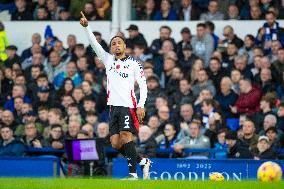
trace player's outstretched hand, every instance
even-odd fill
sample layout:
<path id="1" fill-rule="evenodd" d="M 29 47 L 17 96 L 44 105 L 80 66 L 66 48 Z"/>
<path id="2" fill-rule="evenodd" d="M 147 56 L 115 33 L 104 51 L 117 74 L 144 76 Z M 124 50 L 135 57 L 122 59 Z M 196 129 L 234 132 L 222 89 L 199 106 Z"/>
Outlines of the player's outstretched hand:
<path id="1" fill-rule="evenodd" d="M 136 112 L 138 119 L 139 123 L 142 123 L 145 116 L 145 109 L 144 108 L 138 107 L 136 111 Z"/>
<path id="2" fill-rule="evenodd" d="M 81 16 L 80 23 L 83 27 L 87 27 L 88 25 L 88 21 L 82 11 L 80 12 Z"/>

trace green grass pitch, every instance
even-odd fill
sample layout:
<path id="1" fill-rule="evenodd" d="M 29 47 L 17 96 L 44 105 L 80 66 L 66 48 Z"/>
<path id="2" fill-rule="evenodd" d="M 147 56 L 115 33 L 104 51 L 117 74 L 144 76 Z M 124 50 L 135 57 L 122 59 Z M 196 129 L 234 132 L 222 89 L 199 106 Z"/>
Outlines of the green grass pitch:
<path id="1" fill-rule="evenodd" d="M 0 178 L 0 189 L 184 189 L 188 188 L 193 189 L 261 189 L 265 188 L 270 189 L 284 189 L 284 182 L 266 183 L 255 181 L 226 181 L 222 182 L 204 181 L 174 181 L 150 180 L 142 181 L 144 180 L 134 181 L 125 180 L 107 179 L 94 179 L 84 178 L 86 179 L 78 178 L 59 178 L 55 179 L 49 178 L 44 179 L 42 178 L 38 179 L 34 178 Z"/>

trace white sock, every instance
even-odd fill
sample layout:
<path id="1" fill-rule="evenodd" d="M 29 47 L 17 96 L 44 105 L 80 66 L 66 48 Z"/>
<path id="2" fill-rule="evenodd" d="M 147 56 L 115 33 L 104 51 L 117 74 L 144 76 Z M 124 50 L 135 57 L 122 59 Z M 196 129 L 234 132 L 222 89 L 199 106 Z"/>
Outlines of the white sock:
<path id="1" fill-rule="evenodd" d="M 145 165 L 146 163 L 146 158 L 142 158 L 142 159 L 139 164 L 140 165 Z"/>
<path id="2" fill-rule="evenodd" d="M 136 178 L 138 178 L 137 173 L 131 173 L 129 174 Z"/>

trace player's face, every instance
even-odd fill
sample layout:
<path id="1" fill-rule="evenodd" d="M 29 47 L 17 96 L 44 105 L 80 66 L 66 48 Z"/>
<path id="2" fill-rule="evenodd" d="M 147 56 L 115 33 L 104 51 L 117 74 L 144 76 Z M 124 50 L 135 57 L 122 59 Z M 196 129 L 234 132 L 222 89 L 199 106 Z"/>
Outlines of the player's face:
<path id="1" fill-rule="evenodd" d="M 114 38 L 111 42 L 111 50 L 112 54 L 115 54 L 116 56 L 120 56 L 125 53 L 126 45 L 122 39 L 118 37 Z"/>

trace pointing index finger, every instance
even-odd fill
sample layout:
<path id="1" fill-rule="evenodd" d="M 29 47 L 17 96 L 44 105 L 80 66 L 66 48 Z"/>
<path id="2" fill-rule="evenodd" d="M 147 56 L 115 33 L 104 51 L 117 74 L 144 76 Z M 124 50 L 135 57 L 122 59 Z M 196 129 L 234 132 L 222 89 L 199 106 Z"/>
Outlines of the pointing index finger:
<path id="1" fill-rule="evenodd" d="M 86 19 L 86 18 L 83 12 L 81 11 L 80 13 L 82 17 Z"/>

